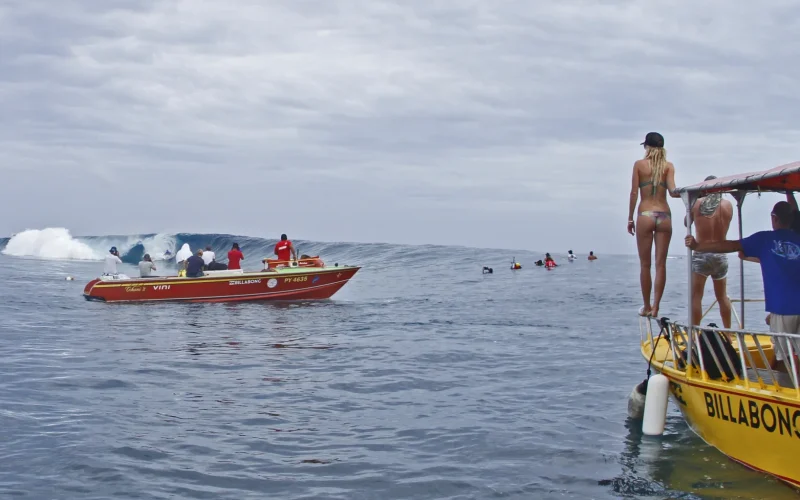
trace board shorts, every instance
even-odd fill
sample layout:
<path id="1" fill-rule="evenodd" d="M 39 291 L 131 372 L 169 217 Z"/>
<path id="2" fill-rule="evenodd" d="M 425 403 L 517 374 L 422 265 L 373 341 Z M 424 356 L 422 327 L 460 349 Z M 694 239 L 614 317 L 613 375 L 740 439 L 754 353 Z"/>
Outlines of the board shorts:
<path id="1" fill-rule="evenodd" d="M 721 280 L 727 278 L 728 266 L 728 259 L 726 254 L 713 253 L 693 252 L 692 259 L 692 272 L 703 276 L 710 277 L 714 280 Z"/>
<path id="2" fill-rule="evenodd" d="M 770 313 L 770 331 L 773 333 L 779 333 L 800 334 L 800 315 L 781 315 Z M 788 353 L 788 342 L 786 337 L 773 337 L 775 360 L 781 361 L 784 359 L 783 352 Z M 798 347 L 800 347 L 800 339 L 794 339 L 792 348 L 794 354 L 798 354 Z"/>

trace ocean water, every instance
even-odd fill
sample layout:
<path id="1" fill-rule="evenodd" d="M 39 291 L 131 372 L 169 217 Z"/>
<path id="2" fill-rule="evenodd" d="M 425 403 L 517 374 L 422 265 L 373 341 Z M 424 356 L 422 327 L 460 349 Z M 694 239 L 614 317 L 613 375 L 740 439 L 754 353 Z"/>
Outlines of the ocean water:
<path id="1" fill-rule="evenodd" d="M 364 268 L 330 301 L 287 304 L 107 304 L 86 302 L 80 295 L 84 284 L 103 270 L 99 258 L 115 243 L 132 263 L 145 251 L 158 255 L 187 241 L 193 248 L 210 243 L 221 257 L 235 239 L 242 245 L 250 269 L 275 241 L 224 235 L 156 235 L 74 238 L 61 229 L 0 240 L 0 318 L 0 498 L 151 499 L 418 499 L 798 498 L 793 489 L 735 464 L 701 441 L 689 430 L 671 403 L 665 436 L 646 437 L 626 419 L 627 396 L 645 376 L 646 365 L 638 350 L 638 258 L 631 256 L 605 256 L 588 263 L 585 250 L 575 249 L 580 259 L 568 264 L 563 250 L 543 248 L 533 252 L 434 247 L 299 242 L 301 252 Z M 682 319 L 686 314 L 686 267 L 681 255 L 669 260 L 669 283 L 661 314 Z M 549 250 L 561 266 L 550 272 L 532 265 Z M 762 290 L 757 266 L 747 266 L 748 293 Z M 749 320 L 762 325 L 764 312 L 756 304 L 748 309 Z M 524 266 L 519 272 L 508 269 L 512 256 Z M 493 266 L 494 274 L 482 275 L 482 266 Z"/>

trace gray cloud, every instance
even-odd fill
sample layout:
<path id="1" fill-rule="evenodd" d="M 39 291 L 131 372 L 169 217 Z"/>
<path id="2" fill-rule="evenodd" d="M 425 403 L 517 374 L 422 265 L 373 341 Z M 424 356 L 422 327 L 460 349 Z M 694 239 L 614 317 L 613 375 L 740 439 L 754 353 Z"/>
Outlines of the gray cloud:
<path id="1" fill-rule="evenodd" d="M 539 249 L 579 248 L 607 252 L 634 252 L 633 240 L 624 233 L 631 165 L 642 153 L 640 140 L 650 129 L 664 132 L 680 185 L 696 182 L 708 175 L 760 169 L 797 159 L 796 36 L 799 9 L 794 2 L 778 0 L 762 6 L 745 2 L 677 0 L 664 5 L 627 1 L 478 2 L 370 1 L 215 2 L 98 0 L 51 3 L 7 0 L 0 9 L 0 169 L 5 179 L 0 187 L 1 235 L 32 227 L 64 226 L 76 233 L 215 231 L 274 236 L 281 231 L 309 239 L 470 244 Z M 763 207 L 747 204 L 756 220 Z"/>

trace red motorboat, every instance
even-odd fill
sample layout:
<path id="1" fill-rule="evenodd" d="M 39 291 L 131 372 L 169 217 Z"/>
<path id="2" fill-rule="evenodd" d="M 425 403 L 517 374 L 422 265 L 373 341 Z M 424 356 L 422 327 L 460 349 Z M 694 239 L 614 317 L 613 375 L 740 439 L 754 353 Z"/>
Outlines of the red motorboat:
<path id="1" fill-rule="evenodd" d="M 334 266 L 330 267 L 290 267 L 251 272 L 239 270 L 206 271 L 205 276 L 192 278 L 172 276 L 164 277 L 131 278 L 124 275 L 102 276 L 89 282 L 83 292 L 85 299 L 109 302 L 139 302 L 162 301 L 219 302 L 258 300 L 311 300 L 328 299 L 346 284 L 360 268 L 356 266 Z"/>

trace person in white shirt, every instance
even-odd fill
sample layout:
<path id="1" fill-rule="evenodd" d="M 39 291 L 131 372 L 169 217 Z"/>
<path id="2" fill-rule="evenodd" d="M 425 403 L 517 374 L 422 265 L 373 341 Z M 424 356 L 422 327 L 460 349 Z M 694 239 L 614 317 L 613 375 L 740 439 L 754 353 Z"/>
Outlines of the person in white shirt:
<path id="1" fill-rule="evenodd" d="M 211 246 L 206 246 L 206 248 L 203 252 L 202 256 L 205 266 L 208 267 L 210 263 L 214 261 L 215 259 L 215 254 L 212 250 Z"/>
<path id="2" fill-rule="evenodd" d="M 109 254 L 105 258 L 105 264 L 104 275 L 118 275 L 117 264 L 121 264 L 122 262 L 120 258 L 116 247 L 111 247 Z"/>
<path id="3" fill-rule="evenodd" d="M 152 271 L 158 270 L 157 269 L 151 258 L 149 254 L 145 254 L 142 261 L 138 263 L 140 273 L 140 277 L 148 277 L 152 276 Z"/>
<path id="4" fill-rule="evenodd" d="M 184 243 L 180 250 L 175 254 L 176 263 L 178 266 L 178 276 L 185 275 L 185 260 L 193 255 L 188 243 Z"/>

